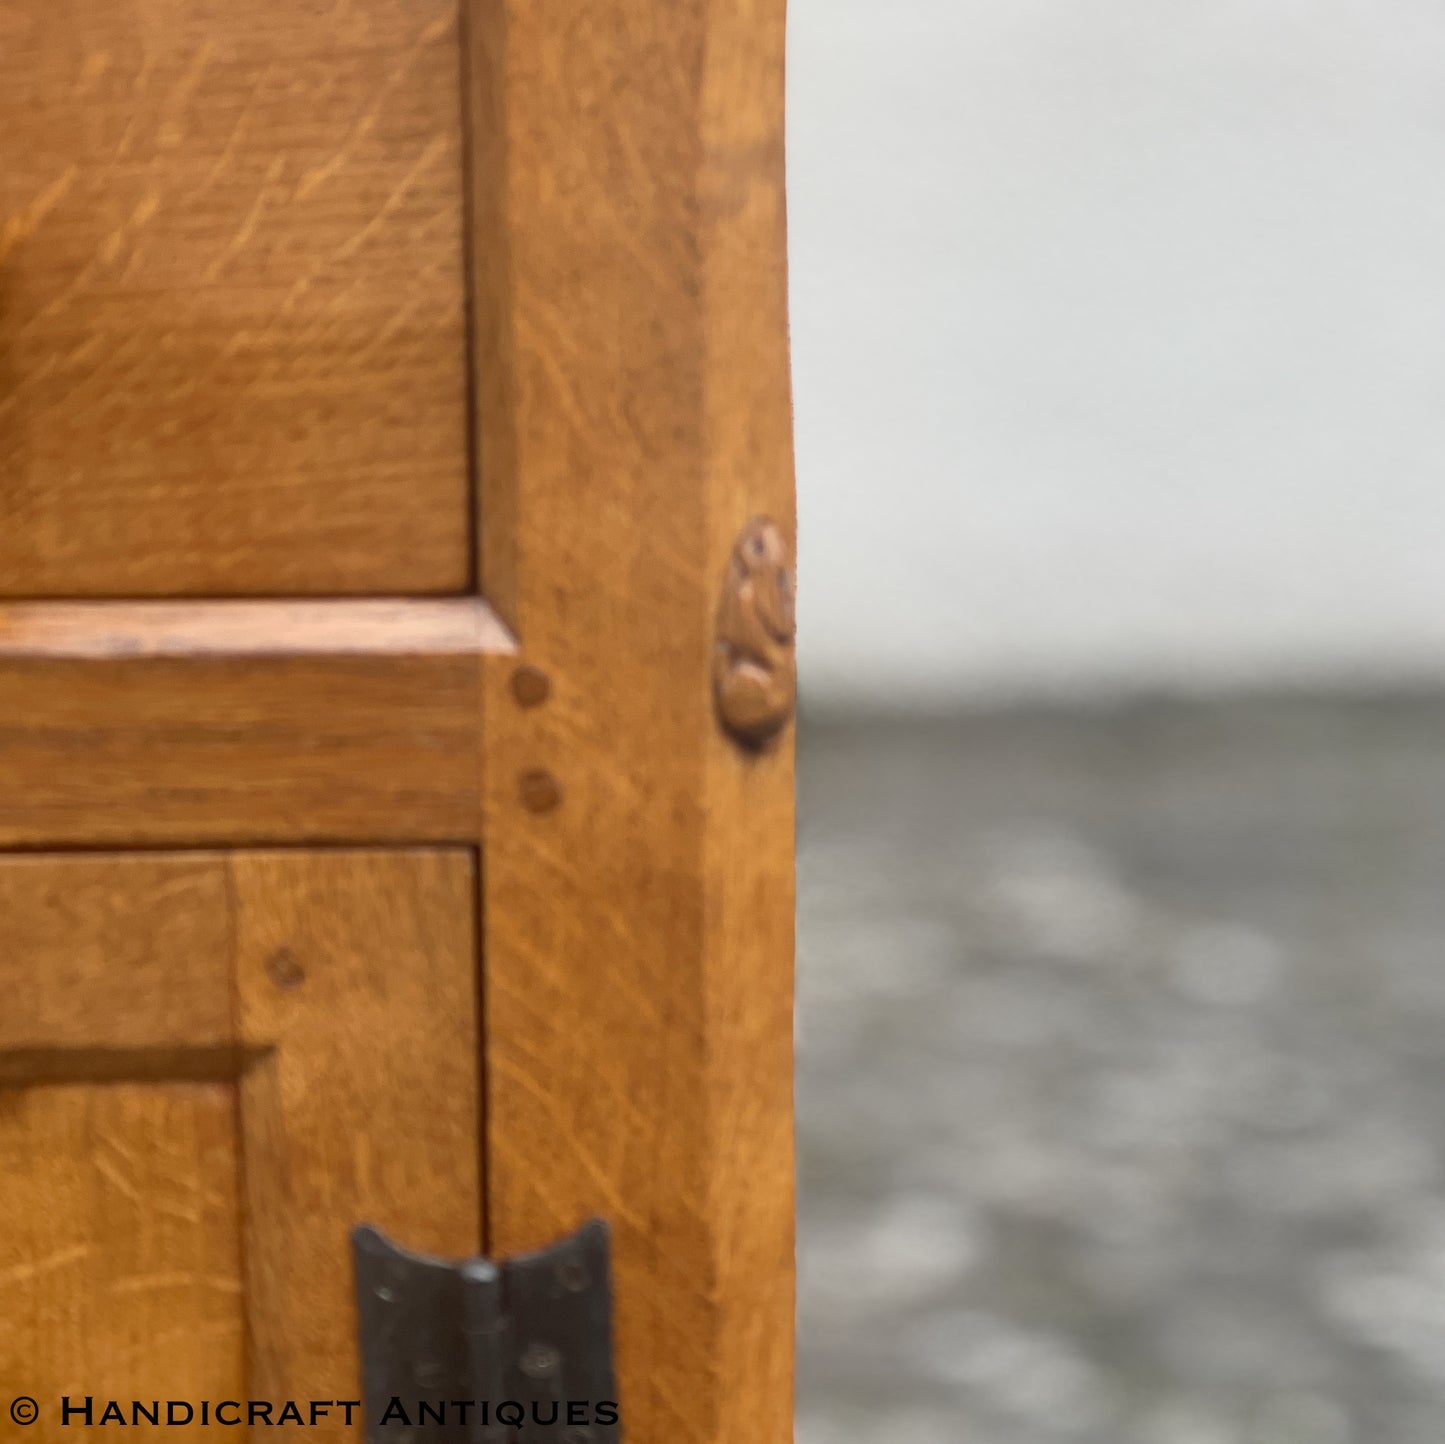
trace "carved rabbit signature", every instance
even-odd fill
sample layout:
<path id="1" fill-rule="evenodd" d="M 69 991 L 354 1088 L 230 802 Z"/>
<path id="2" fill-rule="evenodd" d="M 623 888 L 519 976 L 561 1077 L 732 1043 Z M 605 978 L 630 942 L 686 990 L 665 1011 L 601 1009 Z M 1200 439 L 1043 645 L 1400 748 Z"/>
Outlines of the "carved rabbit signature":
<path id="1" fill-rule="evenodd" d="M 756 517 L 745 526 L 733 548 L 718 605 L 713 671 L 714 692 L 719 717 L 729 732 L 743 744 L 757 749 L 775 737 L 792 717 L 796 704 L 795 611 L 793 574 L 786 540 L 777 524 L 765 517 Z"/>

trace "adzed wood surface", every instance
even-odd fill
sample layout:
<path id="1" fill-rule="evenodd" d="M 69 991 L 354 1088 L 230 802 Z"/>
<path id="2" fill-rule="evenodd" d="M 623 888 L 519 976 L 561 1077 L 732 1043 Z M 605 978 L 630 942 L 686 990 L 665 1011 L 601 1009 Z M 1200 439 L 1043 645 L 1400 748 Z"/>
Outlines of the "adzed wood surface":
<path id="1" fill-rule="evenodd" d="M 0 596 L 64 596 L 440 592 L 464 589 L 471 579 L 457 0 L 0 0 L 0 501 Z"/>
<path id="2" fill-rule="evenodd" d="M 751 516 L 773 517 L 791 550 L 793 515 L 783 195 L 783 7 L 779 0 L 584 0 L 566 19 L 528 0 L 468 0 L 483 590 L 550 685 L 514 684 L 511 660 L 487 661 L 484 875 L 489 1242 L 499 1252 L 539 1245 L 595 1213 L 615 1225 L 618 1355 L 624 1434 L 634 1444 L 779 1444 L 792 1439 L 793 1275 L 792 1054 L 793 780 L 791 731 L 760 752 L 744 751 L 717 724 L 711 674 L 716 604 L 734 541 Z"/>

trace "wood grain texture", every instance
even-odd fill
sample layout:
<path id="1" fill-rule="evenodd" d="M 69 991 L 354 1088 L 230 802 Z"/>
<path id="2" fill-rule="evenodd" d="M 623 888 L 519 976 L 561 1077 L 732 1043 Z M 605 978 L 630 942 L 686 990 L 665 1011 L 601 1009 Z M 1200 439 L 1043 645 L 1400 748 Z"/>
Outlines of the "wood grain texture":
<path id="1" fill-rule="evenodd" d="M 0 1272 L 6 1306 L 0 1312 L 0 1375 L 6 1380 L 6 1437 L 54 1441 L 120 1431 L 118 1426 L 89 1430 L 78 1417 L 63 1428 L 57 1410 L 63 1394 L 78 1404 L 91 1395 L 96 1425 L 108 1399 L 129 1400 L 245 1398 L 246 1381 L 234 1084 L 213 1082 L 0 1088 Z M 43 1408 L 38 1424 L 22 1430 L 8 1422 L 9 1398 L 24 1392 Z M 151 1431 L 172 1440 L 212 1439 L 216 1431 L 195 1422 Z M 145 1425 L 123 1431 L 147 1436 Z"/>
<path id="2" fill-rule="evenodd" d="M 470 577 L 459 56 L 454 0 L 0 0 L 0 356 L 0 596 L 444 592 L 467 588 Z"/>
<path id="3" fill-rule="evenodd" d="M 724 735 L 714 714 L 711 672 L 715 613 L 733 542 L 751 516 L 773 517 L 791 550 L 794 527 L 784 253 L 781 0 L 583 0 L 563 25 L 527 0 L 468 0 L 483 589 L 551 685 L 546 700 L 523 708 L 510 685 L 511 662 L 487 662 L 484 869 L 490 1246 L 501 1251 L 536 1245 L 598 1212 L 616 1225 L 618 1344 L 624 1427 L 633 1444 L 792 1439 L 793 1213 L 791 1026 L 793 770 L 791 730 L 763 754 L 746 754 Z M 557 780 L 559 805 L 529 812 L 518 778 L 542 770 Z"/>
<path id="4" fill-rule="evenodd" d="M 479 675 L 475 656 L 452 655 L 141 658 L 108 662 L 0 655 L 0 847 L 242 845 L 271 842 L 475 841 L 479 824 Z"/>
<path id="5" fill-rule="evenodd" d="M 234 1040 L 231 1000 L 229 899 L 223 864 L 215 856 L 19 857 L 0 862 L 0 967 L 6 1001 L 0 1012 L 0 1059 L 13 1053 L 107 1049 L 229 1046 Z"/>
<path id="6" fill-rule="evenodd" d="M 151 1398 L 358 1398 L 349 1229 L 370 1220 L 412 1247 L 457 1255 L 477 1251 L 481 1233 L 478 1019 L 473 852 L 460 849 L 393 852 L 362 850 L 35 857 L 0 860 L 1 978 L 8 1003 L 0 1027 L 0 1368 L 14 1395 L 26 1387 L 51 1407 L 58 1394 Z M 340 1415 L 297 1437 L 353 1440 Z M 72 1437 L 49 1418 L 34 1431 L 39 1440 Z"/>
<path id="7" fill-rule="evenodd" d="M 452 1255 L 474 1253 L 480 1245 L 482 1203 L 479 1173 L 480 1097 L 474 928 L 475 877 L 469 852 L 240 854 L 229 861 L 236 905 L 238 1027 L 244 1044 L 274 1049 L 241 1082 L 245 1170 L 247 1286 L 253 1387 L 261 1397 L 359 1398 L 349 1228 L 370 1221 L 412 1248 Z M 308 1439 L 355 1439 L 337 1418 L 303 1434 Z"/>

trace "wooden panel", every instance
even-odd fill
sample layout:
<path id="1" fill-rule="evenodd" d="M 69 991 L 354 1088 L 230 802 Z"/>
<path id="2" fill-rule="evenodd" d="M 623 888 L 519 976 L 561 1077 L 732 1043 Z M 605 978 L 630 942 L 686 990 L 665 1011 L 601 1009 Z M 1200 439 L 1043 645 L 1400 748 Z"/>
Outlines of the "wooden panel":
<path id="1" fill-rule="evenodd" d="M 7 1437 L 57 1440 L 91 1433 L 77 1417 L 61 1428 L 59 1399 L 93 1397 L 96 1425 L 107 1401 L 244 1398 L 246 1390 L 234 1085 L 226 1083 L 74 1085 L 0 1089 L 0 1270 L 5 1302 L 0 1312 L 0 1375 L 6 1382 Z M 37 1428 L 15 1430 L 8 1420 L 9 1400 L 24 1392 L 43 1409 Z M 195 1423 L 164 1429 L 166 1439 L 203 1440 L 215 1433 Z"/>
<path id="2" fill-rule="evenodd" d="M 52 1408 L 58 1394 L 151 1398 L 359 1398 L 348 1234 L 354 1223 L 371 1220 L 411 1247 L 459 1255 L 477 1250 L 482 1232 L 474 854 L 464 849 L 394 852 L 363 850 L 12 858 L 0 863 L 0 912 L 6 924 L 0 981 L 20 1015 L 0 1011 L 0 1282 L 0 1376 Z M 341 1417 L 307 1428 L 307 1439 L 354 1439 Z M 59 1439 L 53 1420 L 34 1437 Z"/>
<path id="3" fill-rule="evenodd" d="M 7 107 L 0 156 L 0 595 L 143 595 L 443 591 L 464 589 L 470 576 L 458 54 L 454 0 L 0 0 L 0 89 Z"/>
<path id="4" fill-rule="evenodd" d="M 500 1250 L 536 1245 L 596 1211 L 617 1224 L 618 1340 L 624 1424 L 633 1444 L 791 1439 L 793 1184 L 791 1142 L 792 736 L 755 755 L 726 740 L 714 719 L 709 674 L 717 597 L 734 537 L 758 513 L 793 533 L 784 245 L 782 0 L 586 0 L 563 27 L 531 0 L 469 0 L 483 588 L 551 685 L 512 685 L 512 663 L 488 663 L 484 866 L 490 1243 Z"/>
<path id="5" fill-rule="evenodd" d="M 348 1225 L 372 1221 L 412 1248 L 454 1255 L 475 1252 L 480 1244 L 478 1036 L 473 927 L 475 880 L 468 852 L 240 855 L 231 861 L 236 906 L 239 1025 L 243 1042 L 276 1050 L 246 1073 L 242 1086 L 252 1386 L 261 1397 L 359 1397 Z M 308 1439 L 353 1439 L 338 1419 L 306 1433 Z"/>

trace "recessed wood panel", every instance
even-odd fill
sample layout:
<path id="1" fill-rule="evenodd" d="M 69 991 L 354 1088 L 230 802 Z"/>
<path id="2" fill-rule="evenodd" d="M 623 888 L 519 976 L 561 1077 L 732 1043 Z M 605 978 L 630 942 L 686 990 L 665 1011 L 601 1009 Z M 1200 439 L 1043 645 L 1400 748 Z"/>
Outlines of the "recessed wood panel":
<path id="1" fill-rule="evenodd" d="M 245 1333 L 234 1085 L 225 1082 L 79 1083 L 0 1089 L 0 1267 L 5 1306 L 0 1309 L 0 1373 L 8 1399 L 27 1394 L 41 1410 L 36 1426 L 23 1432 L 6 1421 L 7 1436 L 50 1440 L 90 1435 L 81 1416 L 63 1428 L 59 1410 L 65 1395 L 79 1408 L 90 1395 L 96 1427 L 109 1399 L 121 1400 L 130 1426 L 130 1402 L 245 1398 Z M 215 1434 L 196 1422 L 163 1429 L 166 1439 L 202 1440 Z"/>
<path id="2" fill-rule="evenodd" d="M 437 592 L 465 588 L 469 572 L 458 35 L 454 0 L 0 0 L 0 512 L 0 596 Z"/>

